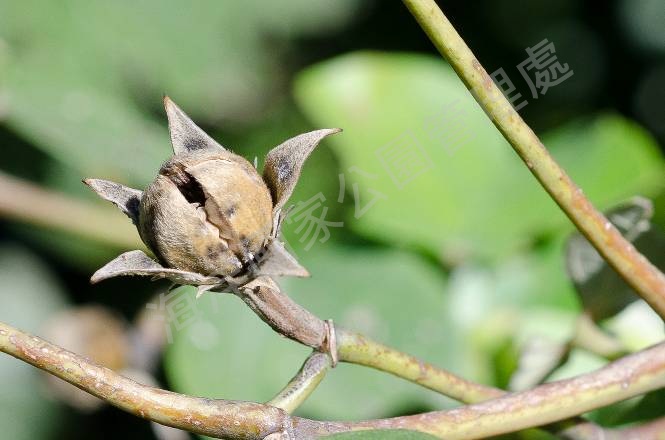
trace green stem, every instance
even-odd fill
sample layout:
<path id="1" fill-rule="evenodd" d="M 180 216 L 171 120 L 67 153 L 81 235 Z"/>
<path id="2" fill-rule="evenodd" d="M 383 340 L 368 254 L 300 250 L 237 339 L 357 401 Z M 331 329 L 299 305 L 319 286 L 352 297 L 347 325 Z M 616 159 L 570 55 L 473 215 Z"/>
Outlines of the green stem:
<path id="1" fill-rule="evenodd" d="M 288 413 L 293 413 L 311 394 L 323 379 L 332 365 L 331 357 L 327 354 L 317 352 L 313 352 L 307 359 L 299 371 L 291 380 L 283 390 L 278 393 L 275 397 L 266 403 L 267 404 L 281 409 Z"/>
<path id="2" fill-rule="evenodd" d="M 340 328 L 335 328 L 337 354 L 340 361 L 371 367 L 410 381 L 465 403 L 475 403 L 495 398 L 504 394 L 504 391 L 472 382 L 458 376 L 358 334 L 349 332 Z M 293 340 L 322 352 L 335 348 L 328 345 L 327 327 L 322 320 L 297 304 L 289 296 L 282 293 L 277 285 L 269 279 L 259 278 L 248 285 L 238 293 L 254 312 L 277 332 Z M 554 432 L 560 431 L 561 425 L 547 427 Z M 585 422 L 578 420 L 573 420 L 568 422 L 577 425 Z"/>
<path id="3" fill-rule="evenodd" d="M 499 396 L 503 391 L 468 381 L 445 370 L 438 368 L 360 335 L 335 327 L 337 355 L 340 361 L 368 366 L 414 382 L 465 403 L 473 403 Z M 313 348 L 318 351 L 325 352 L 333 347 L 328 346 L 327 326 L 321 319 L 298 304 L 290 297 L 282 292 L 273 281 L 261 276 L 247 285 L 237 293 L 260 318 L 280 334 L 302 344 Z"/>
<path id="4" fill-rule="evenodd" d="M 337 329 L 338 345 L 338 354 L 341 361 L 369 367 L 391 374 L 452 398 L 466 404 L 472 404 L 482 402 L 506 395 L 506 391 L 473 382 L 377 342 L 357 333 L 352 333 L 342 329 Z M 575 440 L 592 440 L 600 437 L 588 434 L 589 431 L 596 433 L 602 432 L 602 428 L 581 418 L 574 418 L 542 427 L 548 431 L 558 435 L 564 432 L 575 432 Z"/>
<path id="5" fill-rule="evenodd" d="M 514 109 L 446 17 L 433 0 L 402 0 L 443 57 L 447 59 L 483 109 L 545 189 L 576 226 L 587 238 L 605 259 L 651 306 L 661 317 L 665 319 L 665 276 L 643 256 L 620 233 L 592 204 L 548 152 L 537 136 Z"/>
<path id="6" fill-rule="evenodd" d="M 346 423 L 322 422 L 297 423 L 304 438 L 313 438 L 333 432 L 338 432 L 373 429 L 408 429 L 427 433 L 446 440 L 459 440 L 485 438 L 558 421 L 624 400 L 665 386 L 665 342 L 640 352 L 627 356 L 596 371 L 570 379 L 545 384 L 523 392 L 513 393 L 491 400 L 446 411 L 440 411 L 396 418 Z"/>
<path id="7" fill-rule="evenodd" d="M 369 367 L 388 373 L 415 383 L 464 403 L 476 403 L 495 398 L 505 394 L 503 390 L 486 386 L 466 380 L 454 374 L 374 341 L 360 334 L 352 333 L 342 329 L 337 329 L 338 344 L 337 348 L 340 361 L 352 363 Z"/>

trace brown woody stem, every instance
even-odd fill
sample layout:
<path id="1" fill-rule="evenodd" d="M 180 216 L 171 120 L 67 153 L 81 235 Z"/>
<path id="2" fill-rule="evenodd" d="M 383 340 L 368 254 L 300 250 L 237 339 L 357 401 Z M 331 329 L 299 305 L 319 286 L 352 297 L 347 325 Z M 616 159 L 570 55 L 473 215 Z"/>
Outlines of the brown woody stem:
<path id="1" fill-rule="evenodd" d="M 398 376 L 465 403 L 474 403 L 497 397 L 504 391 L 472 382 L 391 348 L 378 343 L 364 336 L 336 327 L 337 343 L 337 354 L 340 361 L 367 366 Z M 327 349 L 326 339 L 327 329 L 324 321 L 294 302 L 289 296 L 281 292 L 276 284 L 266 276 L 255 280 L 237 293 L 257 315 L 277 332 L 295 341 L 323 352 Z"/>
<path id="2" fill-rule="evenodd" d="M 285 412 L 276 408 L 257 403 L 211 399 L 188 396 L 143 385 L 125 377 L 107 368 L 97 365 L 86 359 L 43 340 L 20 331 L 0 322 L 0 350 L 66 381 L 91 394 L 123 410 L 135 415 L 158 423 L 217 438 L 262 439 L 269 434 L 290 430 L 290 418 Z"/>
<path id="3" fill-rule="evenodd" d="M 605 259 L 651 306 L 661 317 L 665 318 L 665 276 L 641 254 L 620 233 L 592 204 L 548 152 L 538 137 L 514 109 L 443 13 L 434 0 L 402 0 L 439 52 L 447 60 L 470 90 L 476 100 L 545 189 L 575 225 L 587 238 Z"/>
<path id="4" fill-rule="evenodd" d="M 440 411 L 411 416 L 348 423 L 315 421 L 291 416 L 278 408 L 257 403 L 199 398 L 166 391 L 142 385 L 52 344 L 0 323 L 0 350 L 50 373 L 130 413 L 163 424 L 218 438 L 245 439 L 262 439 L 272 433 L 281 433 L 291 439 L 298 440 L 311 439 L 337 432 L 372 429 L 403 429 L 416 430 L 447 439 L 470 439 L 491 436 L 557 421 L 665 386 L 665 343 L 625 357 L 598 370 L 572 379 L 546 384 L 525 392 L 510 394 L 485 402 L 446 411 Z"/>

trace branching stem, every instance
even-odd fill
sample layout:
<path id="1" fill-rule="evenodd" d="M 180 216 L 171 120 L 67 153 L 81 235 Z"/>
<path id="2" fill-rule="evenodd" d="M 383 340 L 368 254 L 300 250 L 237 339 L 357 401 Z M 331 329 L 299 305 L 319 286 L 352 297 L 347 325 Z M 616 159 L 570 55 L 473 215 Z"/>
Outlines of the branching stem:
<path id="1" fill-rule="evenodd" d="M 510 394 L 481 403 L 448 410 L 409 416 L 358 422 L 323 422 L 289 416 L 285 411 L 265 404 L 224 400 L 215 400 L 188 396 L 142 385 L 41 339 L 0 323 L 0 350 L 63 379 L 125 411 L 155 422 L 218 438 L 260 440 L 271 434 L 280 433 L 294 440 L 308 440 L 338 432 L 372 429 L 401 429 L 416 430 L 447 439 L 473 439 L 491 436 L 557 421 L 665 386 L 665 343 L 625 357 L 598 370 L 572 379 L 546 384 L 525 392 Z"/>

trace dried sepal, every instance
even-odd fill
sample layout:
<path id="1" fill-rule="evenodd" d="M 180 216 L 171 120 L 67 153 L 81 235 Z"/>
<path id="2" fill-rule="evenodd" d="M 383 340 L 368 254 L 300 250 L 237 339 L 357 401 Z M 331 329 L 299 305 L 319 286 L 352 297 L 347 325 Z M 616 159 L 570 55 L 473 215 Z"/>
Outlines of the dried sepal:
<path id="1" fill-rule="evenodd" d="M 310 276 L 309 272 L 302 266 L 298 262 L 295 257 L 288 252 L 282 243 L 274 239 L 268 247 L 266 252 L 262 259 L 257 272 L 258 275 L 275 276 L 285 276 L 306 277 Z"/>
<path id="2" fill-rule="evenodd" d="M 286 203 L 292 194 L 300 175 L 303 164 L 314 149 L 326 136 L 340 132 L 342 129 L 324 129 L 313 131 L 296 136 L 275 147 L 267 154 L 263 173 L 263 177 L 271 192 L 273 199 L 274 211 L 278 212 Z"/>
<path id="3" fill-rule="evenodd" d="M 125 214 L 131 219 L 134 224 L 138 225 L 139 211 L 139 206 L 142 195 L 142 191 L 131 188 L 114 182 L 101 179 L 95 179 L 89 178 L 82 181 L 97 193 L 102 198 L 113 203 Z"/>
<path id="4" fill-rule="evenodd" d="M 193 285 L 217 285 L 224 281 L 217 277 L 209 277 L 196 273 L 163 267 L 140 250 L 134 250 L 120 255 L 95 272 L 91 278 L 91 282 L 94 283 L 110 278 L 118 276 L 150 276 L 154 278 L 166 278 L 178 284 Z"/>
<path id="5" fill-rule="evenodd" d="M 164 104 L 168 120 L 169 131 L 174 153 L 177 154 L 201 150 L 219 151 L 225 149 L 192 121 L 190 117 L 167 96 L 164 96 Z"/>

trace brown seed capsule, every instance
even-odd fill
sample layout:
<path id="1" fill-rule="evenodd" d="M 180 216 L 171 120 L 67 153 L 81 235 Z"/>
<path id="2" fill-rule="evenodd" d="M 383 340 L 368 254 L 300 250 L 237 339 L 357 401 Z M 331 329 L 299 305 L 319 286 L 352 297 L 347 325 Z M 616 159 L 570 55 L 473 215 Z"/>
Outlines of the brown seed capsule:
<path id="1" fill-rule="evenodd" d="M 245 159 L 227 150 L 212 139 L 169 99 L 164 98 L 174 155 L 162 166 L 157 177 L 143 192 L 104 180 L 88 179 L 84 181 L 103 198 L 116 204 L 136 225 L 142 239 L 159 260 L 159 264 L 140 251 L 132 251 L 121 255 L 96 272 L 92 278 L 93 282 L 120 275 L 144 275 L 168 278 L 179 284 L 200 285 L 200 292 L 233 284 L 244 284 L 259 275 L 278 276 L 305 276 L 309 275 L 286 250 L 278 238 L 282 216 L 281 211 L 294 190 L 304 161 L 323 138 L 340 130 L 324 129 L 298 135 L 273 148 L 266 157 L 263 176 Z"/>
<path id="2" fill-rule="evenodd" d="M 227 151 L 213 152 L 195 151 L 175 155 L 161 169 L 155 181 L 144 191 L 139 208 L 139 230 L 142 238 L 166 265 L 206 275 L 219 276 L 235 276 L 260 253 L 268 243 L 272 227 L 272 204 L 268 188 L 252 165 L 243 158 Z"/>

